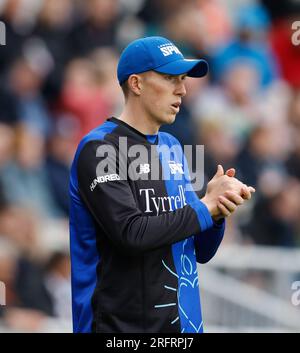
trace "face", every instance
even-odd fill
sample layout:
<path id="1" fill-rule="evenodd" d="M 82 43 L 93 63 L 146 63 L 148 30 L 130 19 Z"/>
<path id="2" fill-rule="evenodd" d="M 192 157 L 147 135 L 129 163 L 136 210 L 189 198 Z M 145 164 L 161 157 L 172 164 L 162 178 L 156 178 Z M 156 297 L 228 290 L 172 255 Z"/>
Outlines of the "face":
<path id="1" fill-rule="evenodd" d="M 174 122 L 177 113 L 179 112 L 182 99 L 186 94 L 185 83 L 186 74 L 178 75 L 161 74 L 153 71 L 149 71 L 139 75 L 141 79 L 140 92 L 140 102 L 144 111 L 150 119 L 155 121 L 159 126 L 163 124 L 170 124 Z"/>

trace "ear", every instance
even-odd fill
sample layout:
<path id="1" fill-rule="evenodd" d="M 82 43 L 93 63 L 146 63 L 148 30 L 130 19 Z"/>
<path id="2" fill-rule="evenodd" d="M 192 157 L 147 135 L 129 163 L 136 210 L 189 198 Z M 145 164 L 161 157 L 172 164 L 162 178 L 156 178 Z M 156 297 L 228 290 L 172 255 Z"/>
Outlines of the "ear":
<path id="1" fill-rule="evenodd" d="M 142 82 L 141 82 L 142 80 L 140 75 L 133 74 L 129 76 L 128 81 L 128 85 L 130 89 L 134 94 L 139 96 L 141 94 Z"/>

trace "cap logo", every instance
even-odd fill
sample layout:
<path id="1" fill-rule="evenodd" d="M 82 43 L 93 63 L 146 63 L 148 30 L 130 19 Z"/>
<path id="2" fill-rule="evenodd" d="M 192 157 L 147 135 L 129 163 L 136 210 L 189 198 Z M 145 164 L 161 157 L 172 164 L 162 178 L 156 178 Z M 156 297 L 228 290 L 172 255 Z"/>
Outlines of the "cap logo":
<path id="1" fill-rule="evenodd" d="M 165 57 L 173 54 L 173 53 L 177 54 L 181 54 L 180 50 L 173 44 L 169 43 L 161 45 L 158 47 Z"/>

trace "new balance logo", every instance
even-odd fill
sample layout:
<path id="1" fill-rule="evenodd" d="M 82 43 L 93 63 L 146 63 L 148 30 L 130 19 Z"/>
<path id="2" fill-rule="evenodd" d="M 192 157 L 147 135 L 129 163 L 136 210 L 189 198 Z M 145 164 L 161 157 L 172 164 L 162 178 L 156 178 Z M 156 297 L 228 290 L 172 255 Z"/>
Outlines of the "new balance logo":
<path id="1" fill-rule="evenodd" d="M 97 185 L 97 184 L 109 182 L 107 181 L 113 181 L 120 180 L 120 179 L 119 175 L 115 174 L 111 174 L 109 175 L 99 176 L 95 179 L 93 181 L 91 185 L 90 186 L 90 190 L 93 191 Z"/>
<path id="2" fill-rule="evenodd" d="M 140 166 L 140 170 L 138 174 L 146 174 L 150 173 L 150 165 L 146 163 L 147 164 L 141 164 Z"/>
<path id="3" fill-rule="evenodd" d="M 172 44 L 164 44 L 160 46 L 159 47 L 159 48 L 163 54 L 164 56 L 168 56 L 173 54 L 173 53 L 177 54 L 181 54 L 180 50 L 174 45 Z"/>
<path id="4" fill-rule="evenodd" d="M 180 163 L 175 163 L 175 161 L 169 161 L 169 165 L 171 173 L 172 175 L 173 173 L 173 175 L 177 173 L 184 174 L 183 167 L 184 166 Z"/>

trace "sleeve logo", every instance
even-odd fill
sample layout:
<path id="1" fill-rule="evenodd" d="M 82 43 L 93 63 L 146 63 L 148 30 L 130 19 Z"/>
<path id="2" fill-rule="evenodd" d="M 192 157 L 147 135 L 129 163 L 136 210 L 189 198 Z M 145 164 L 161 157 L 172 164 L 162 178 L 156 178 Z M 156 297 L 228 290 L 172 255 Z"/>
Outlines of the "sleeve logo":
<path id="1" fill-rule="evenodd" d="M 118 174 L 108 174 L 110 175 L 99 176 L 93 180 L 93 181 L 90 186 L 90 190 L 93 191 L 95 191 L 94 190 L 98 184 L 105 183 L 109 181 L 113 181 L 120 180 L 120 178 Z"/>

